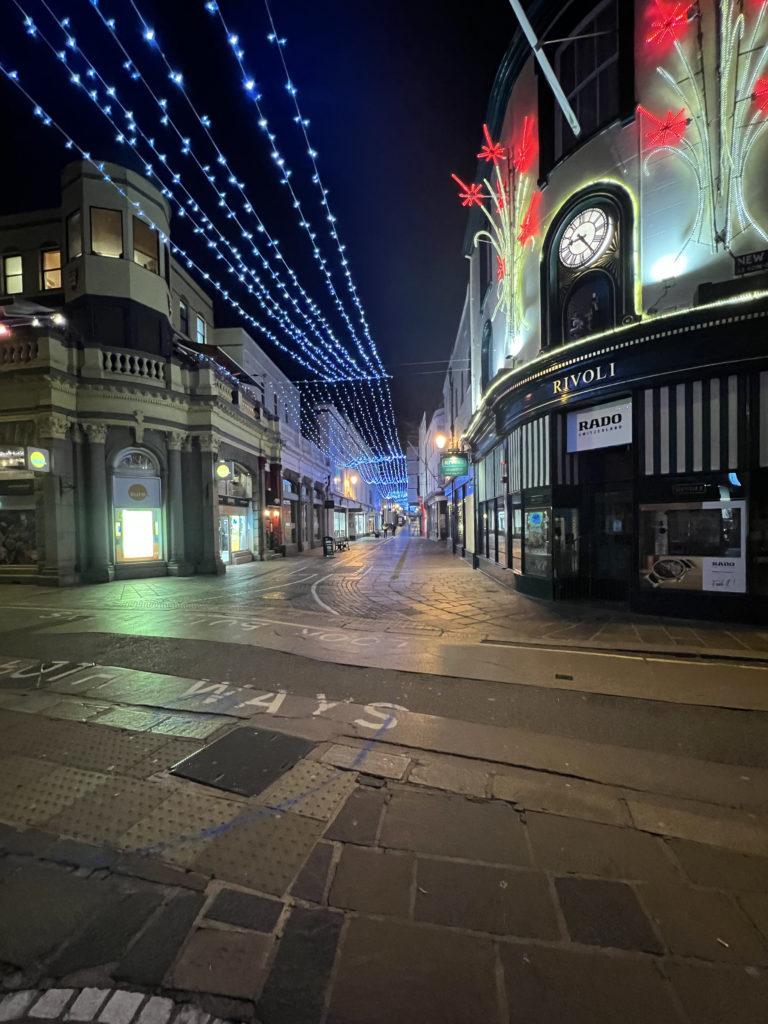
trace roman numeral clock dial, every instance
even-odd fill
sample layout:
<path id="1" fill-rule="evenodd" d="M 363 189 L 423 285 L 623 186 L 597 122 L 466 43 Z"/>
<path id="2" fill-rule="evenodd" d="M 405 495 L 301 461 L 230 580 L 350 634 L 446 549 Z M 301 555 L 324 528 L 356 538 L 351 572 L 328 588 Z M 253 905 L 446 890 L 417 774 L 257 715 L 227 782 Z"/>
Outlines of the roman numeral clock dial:
<path id="1" fill-rule="evenodd" d="M 578 213 L 568 224 L 560 240 L 558 252 L 560 261 L 565 268 L 577 270 L 597 262 L 604 254 L 610 245 L 613 235 L 613 221 L 601 208 L 593 207 Z"/>

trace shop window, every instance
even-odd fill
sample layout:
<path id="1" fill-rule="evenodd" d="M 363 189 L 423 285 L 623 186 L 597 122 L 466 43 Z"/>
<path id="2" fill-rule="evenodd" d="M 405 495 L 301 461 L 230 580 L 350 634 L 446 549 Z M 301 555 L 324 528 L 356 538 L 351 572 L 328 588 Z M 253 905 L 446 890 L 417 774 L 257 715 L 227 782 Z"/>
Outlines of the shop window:
<path id="1" fill-rule="evenodd" d="M 0 513 L 0 566 L 10 566 L 33 565 L 37 563 L 37 546 L 36 513 L 34 509 L 17 509 L 4 507 Z M 3 505 L 6 506 L 15 499 L 3 498 Z"/>
<path id="2" fill-rule="evenodd" d="M 712 592 L 722 594 L 746 592 L 746 502 L 715 502 L 673 503 L 640 506 L 640 583 L 644 589 Z"/>
<path id="3" fill-rule="evenodd" d="M 3 257 L 3 289 L 5 295 L 20 294 L 23 290 L 23 283 L 22 260 L 21 255 L 12 255 Z"/>
<path id="4" fill-rule="evenodd" d="M 513 505 L 511 511 L 511 568 L 517 572 L 522 572 L 522 508 L 518 505 Z"/>
<path id="5" fill-rule="evenodd" d="M 199 344 L 206 344 L 206 324 L 203 318 L 199 314 L 196 318 L 196 339 Z"/>
<path id="6" fill-rule="evenodd" d="M 525 510 L 524 521 L 524 570 L 526 575 L 544 578 L 550 578 L 551 571 L 550 508 L 531 508 Z"/>
<path id="7" fill-rule="evenodd" d="M 580 125 L 583 137 L 587 137 L 619 115 L 619 32 L 617 0 L 605 0 L 590 16 L 575 27 L 569 34 L 570 38 L 554 52 L 554 70 Z M 558 105 L 555 106 L 554 159 L 558 160 L 572 147 L 575 138 Z"/>
<path id="8" fill-rule="evenodd" d="M 144 221 L 134 216 L 133 221 L 134 262 L 154 273 L 159 273 L 159 246 L 157 230 L 152 228 Z"/>
<path id="9" fill-rule="evenodd" d="M 179 300 L 179 322 L 180 332 L 186 336 L 189 336 L 189 311 L 186 302 L 183 300 Z"/>
<path id="10" fill-rule="evenodd" d="M 68 259 L 71 260 L 81 256 L 83 251 L 82 222 L 81 210 L 77 209 L 67 217 L 67 251 Z"/>
<path id="11" fill-rule="evenodd" d="M 122 223 L 122 215 L 119 210 L 91 207 L 90 213 L 91 219 L 91 249 L 94 254 L 111 258 L 121 258 L 123 254 Z"/>
<path id="12" fill-rule="evenodd" d="M 495 525 L 496 533 L 496 559 L 499 564 L 507 566 L 507 517 L 506 498 L 501 497 L 496 499 L 496 521 Z"/>
<path id="13" fill-rule="evenodd" d="M 57 249 L 43 251 L 41 254 L 41 274 L 43 289 L 48 290 L 61 288 L 61 251 Z"/>

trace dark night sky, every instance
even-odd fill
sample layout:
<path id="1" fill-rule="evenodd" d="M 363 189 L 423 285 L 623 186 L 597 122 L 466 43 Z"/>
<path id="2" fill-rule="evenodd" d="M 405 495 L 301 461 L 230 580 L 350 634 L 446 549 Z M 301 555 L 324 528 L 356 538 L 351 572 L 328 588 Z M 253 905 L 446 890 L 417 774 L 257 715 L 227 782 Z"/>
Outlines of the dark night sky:
<path id="1" fill-rule="evenodd" d="M 460 250 L 466 222 L 450 172 L 473 178 L 491 84 L 516 23 L 506 0 L 477 0 L 465 5 L 437 0 L 326 0 L 271 0 L 279 33 L 287 38 L 286 58 L 319 160 L 320 170 L 370 326 L 385 365 L 390 368 L 396 412 L 403 442 L 422 414 L 439 403 L 443 366 L 401 364 L 447 358 L 456 334 L 468 268 Z M 203 0 L 135 0 L 173 66 L 181 70 L 197 109 L 212 116 L 214 136 L 264 220 L 295 266 L 306 289 L 323 302 L 326 292 L 270 159 L 219 22 L 203 9 Z M 92 155 L 140 167 L 90 102 L 72 87 L 43 43 L 26 36 L 13 0 L 4 0 L 4 37 L 0 43 L 0 63 L 17 69 L 26 88 Z M 4 78 L 0 82 L 3 148 L 3 213 L 57 203 L 58 172 L 69 155 Z M 322 244 L 324 224 L 291 113 L 275 48 L 266 43 L 268 25 L 262 0 L 219 0 L 230 29 L 237 32 L 263 97 L 263 108 L 293 171 L 293 181 Z M 136 114 L 145 130 L 161 139 L 156 109 L 146 103 L 139 83 L 130 80 L 117 51 L 86 0 L 46 0 L 59 17 L 69 16 L 78 44 Z M 105 17 L 117 16 L 121 39 L 156 92 L 176 103 L 169 109 L 207 163 L 208 155 L 159 59 L 142 40 L 138 21 L 127 0 L 99 0 Z M 39 0 L 27 0 L 24 7 L 53 42 L 64 40 Z M 169 165 L 182 169 L 190 191 L 205 197 L 205 179 L 188 172 L 178 149 L 168 143 Z M 333 268 L 336 259 L 329 244 L 322 247 Z M 229 322 L 222 308 L 219 322 Z"/>

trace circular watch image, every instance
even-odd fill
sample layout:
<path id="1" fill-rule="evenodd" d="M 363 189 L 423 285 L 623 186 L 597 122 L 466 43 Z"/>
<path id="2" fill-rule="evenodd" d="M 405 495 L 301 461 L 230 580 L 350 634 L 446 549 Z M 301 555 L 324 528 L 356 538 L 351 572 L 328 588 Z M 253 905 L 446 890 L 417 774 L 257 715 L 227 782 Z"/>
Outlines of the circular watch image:
<path id="1" fill-rule="evenodd" d="M 646 577 L 647 581 L 654 586 L 658 586 L 664 582 L 676 583 L 682 581 L 690 569 L 694 568 L 694 563 L 684 558 L 665 557 L 656 561 L 652 566 Z"/>

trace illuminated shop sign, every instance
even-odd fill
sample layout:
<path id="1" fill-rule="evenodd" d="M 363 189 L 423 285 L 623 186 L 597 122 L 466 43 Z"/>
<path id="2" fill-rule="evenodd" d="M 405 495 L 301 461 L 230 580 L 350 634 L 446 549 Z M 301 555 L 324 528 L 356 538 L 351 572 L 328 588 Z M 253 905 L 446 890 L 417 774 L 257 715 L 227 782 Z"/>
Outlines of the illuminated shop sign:
<path id="1" fill-rule="evenodd" d="M 734 257 L 734 271 L 736 276 L 740 276 L 768 269 L 768 249 L 740 255 Z"/>
<path id="2" fill-rule="evenodd" d="M 567 452 L 586 451 L 623 444 L 632 444 L 632 407 L 631 398 L 578 410 L 568 414 L 567 423 Z"/>
<path id="3" fill-rule="evenodd" d="M 36 472 L 50 472 L 50 454 L 48 449 L 33 447 L 26 447 L 26 460 L 28 468 Z"/>
<path id="4" fill-rule="evenodd" d="M 553 394 L 561 395 L 573 392 L 597 382 L 611 379 L 616 376 L 615 363 L 611 362 L 574 372 L 553 381 Z"/>
<path id="5" fill-rule="evenodd" d="M 138 480 L 134 478 L 116 476 L 113 481 L 114 497 L 114 508 L 161 508 L 160 485 L 160 479 L 156 477 L 143 477 Z"/>
<path id="6" fill-rule="evenodd" d="M 20 448 L 12 448 L 0 449 L 0 469 L 5 469 L 26 468 L 25 449 Z"/>
<path id="7" fill-rule="evenodd" d="M 215 470 L 215 475 L 218 480 L 225 481 L 230 480 L 234 475 L 234 462 L 220 460 L 216 463 Z"/>
<path id="8" fill-rule="evenodd" d="M 446 477 L 454 478 L 468 475 L 468 456 L 465 454 L 447 454 L 440 457 L 440 475 Z"/>

